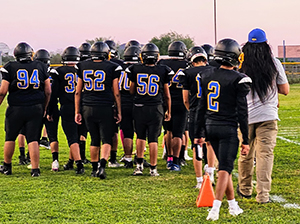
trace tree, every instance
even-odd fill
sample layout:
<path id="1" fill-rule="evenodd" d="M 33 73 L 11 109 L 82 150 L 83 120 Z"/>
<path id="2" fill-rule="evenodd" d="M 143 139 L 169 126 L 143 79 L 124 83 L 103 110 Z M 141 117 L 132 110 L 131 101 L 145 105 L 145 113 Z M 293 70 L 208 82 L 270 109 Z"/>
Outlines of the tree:
<path id="1" fill-rule="evenodd" d="M 15 58 L 12 56 L 5 54 L 3 55 L 2 56 L 2 65 L 3 65 L 10 61 L 15 61 Z"/>
<path id="2" fill-rule="evenodd" d="M 56 51 L 58 52 L 50 52 L 50 63 L 53 64 L 60 64 L 62 62 L 61 53 L 59 51 L 61 50 Z"/>
<path id="3" fill-rule="evenodd" d="M 177 41 L 179 40 L 185 43 L 185 44 L 187 48 L 188 49 L 194 46 L 195 45 L 194 41 L 195 40 L 188 35 L 185 35 L 185 36 L 174 31 L 172 31 L 161 35 L 158 37 L 153 37 L 150 41 L 150 42 L 155 44 L 160 50 L 160 54 L 163 55 L 167 55 L 168 53 L 168 47 L 173 41 Z"/>

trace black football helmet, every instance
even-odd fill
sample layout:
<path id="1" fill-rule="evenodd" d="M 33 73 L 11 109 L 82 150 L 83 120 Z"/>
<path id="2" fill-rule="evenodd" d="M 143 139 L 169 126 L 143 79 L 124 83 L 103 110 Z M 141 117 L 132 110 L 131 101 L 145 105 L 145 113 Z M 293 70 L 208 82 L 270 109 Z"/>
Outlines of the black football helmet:
<path id="1" fill-rule="evenodd" d="M 139 47 L 135 46 L 130 46 L 132 47 L 128 47 L 124 52 L 124 55 L 123 55 L 126 62 L 128 61 L 129 62 L 139 62 L 140 60 L 141 49 Z"/>
<path id="2" fill-rule="evenodd" d="M 80 60 L 83 61 L 88 59 L 91 58 L 91 45 L 88 43 L 83 43 L 79 46 L 78 50 L 79 48 L 80 56 Z"/>
<path id="3" fill-rule="evenodd" d="M 109 46 L 110 50 L 110 54 L 111 58 L 114 58 L 118 56 L 118 51 L 116 43 L 112 40 L 107 40 L 103 43 L 105 43 Z"/>
<path id="4" fill-rule="evenodd" d="M 50 64 L 50 54 L 47 50 L 43 49 L 38 50 L 36 53 L 35 53 L 33 58 L 34 60 L 38 60 L 44 63 L 49 66 Z"/>
<path id="5" fill-rule="evenodd" d="M 62 55 L 62 59 L 63 63 L 73 62 L 77 62 L 80 61 L 80 54 L 79 50 L 75 47 L 74 46 L 70 46 L 68 47 L 64 50 L 64 51 Z"/>
<path id="6" fill-rule="evenodd" d="M 142 47 L 141 52 L 141 56 L 143 64 L 155 64 L 157 61 L 159 57 L 159 48 L 154 44 L 152 43 L 148 43 Z"/>
<path id="7" fill-rule="evenodd" d="M 225 65 L 229 65 L 228 64 L 234 67 L 237 67 L 239 64 L 239 57 L 241 53 L 241 49 L 240 46 L 235 40 L 231 39 L 227 38 L 229 39 L 223 39 L 218 42 L 215 48 L 214 56 L 214 60 L 221 64 Z"/>
<path id="8" fill-rule="evenodd" d="M 108 45 L 106 43 L 102 42 L 97 42 L 93 44 L 91 48 L 91 53 L 92 59 L 99 60 L 105 60 L 109 59 L 110 55 L 110 49 Z"/>
<path id="9" fill-rule="evenodd" d="M 214 59 L 214 49 L 211 45 L 207 44 L 205 44 L 201 46 L 206 52 L 208 57 L 208 61 L 210 61 Z"/>
<path id="10" fill-rule="evenodd" d="M 187 49 L 185 44 L 181 41 L 175 41 L 171 43 L 168 48 L 168 55 L 172 57 L 172 56 L 175 57 L 180 57 L 185 58 L 187 53 Z"/>
<path id="11" fill-rule="evenodd" d="M 20 42 L 14 49 L 14 55 L 17 61 L 21 61 L 32 60 L 33 52 L 33 51 L 32 47 L 28 44 L 24 42 Z"/>
<path id="12" fill-rule="evenodd" d="M 135 40 L 131 40 L 127 42 L 125 46 L 125 51 L 128 47 L 132 46 L 136 46 L 140 48 L 141 46 L 139 42 Z"/>
<path id="13" fill-rule="evenodd" d="M 191 62 L 193 62 L 196 58 L 201 57 L 203 57 L 206 61 L 207 59 L 207 55 L 206 51 L 201 47 L 199 46 L 195 46 L 191 48 L 190 48 L 188 53 L 187 54 L 187 59 Z"/>

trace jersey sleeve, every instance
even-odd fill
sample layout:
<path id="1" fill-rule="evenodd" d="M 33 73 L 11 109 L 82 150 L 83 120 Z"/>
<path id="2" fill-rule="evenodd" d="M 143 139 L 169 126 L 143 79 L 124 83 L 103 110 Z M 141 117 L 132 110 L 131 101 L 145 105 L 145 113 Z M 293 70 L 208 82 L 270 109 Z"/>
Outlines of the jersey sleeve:
<path id="1" fill-rule="evenodd" d="M 50 100 L 48 108 L 48 113 L 51 117 L 53 114 L 53 110 L 58 107 L 57 106 L 58 100 L 57 101 L 59 90 L 59 80 L 58 76 L 59 74 L 56 69 L 51 69 L 50 72 L 51 77 L 52 77 L 51 94 Z"/>
<path id="2" fill-rule="evenodd" d="M 6 63 L 8 64 L 4 65 L 4 67 L 0 68 L 0 71 L 2 75 L 2 80 L 5 80 L 9 82 L 10 83 L 11 83 L 13 78 L 10 74 L 9 70 L 10 66 L 8 65 L 11 63 Z"/>
<path id="3" fill-rule="evenodd" d="M 128 77 L 130 81 L 136 83 L 136 74 L 134 70 L 134 65 L 131 65 L 125 69 L 125 73 L 126 72 Z"/>
<path id="4" fill-rule="evenodd" d="M 167 74 L 164 78 L 163 83 L 169 83 L 175 73 L 174 72 L 171 68 L 165 65 L 166 66 L 164 66 L 166 70 L 166 74 Z"/>
<path id="5" fill-rule="evenodd" d="M 76 68 L 78 78 L 83 79 L 82 71 L 81 66 L 81 64 L 79 63 L 75 65 L 75 70 Z"/>
<path id="6" fill-rule="evenodd" d="M 251 78 L 243 74 L 243 76 L 239 81 L 237 85 L 237 100 L 236 98 L 237 107 L 238 123 L 239 121 L 240 129 L 242 134 L 243 140 L 242 144 L 247 145 L 249 144 L 248 135 L 248 110 L 247 99 L 246 97 L 250 90 L 251 85 L 252 81 Z"/>
<path id="7" fill-rule="evenodd" d="M 114 79 L 118 78 L 118 80 L 120 76 L 122 71 L 123 71 L 123 69 L 119 64 L 115 69 L 114 67 L 113 78 Z"/>
<path id="8" fill-rule="evenodd" d="M 183 89 L 186 90 L 190 90 L 190 86 L 189 83 L 187 70 L 182 70 L 184 71 L 181 71 L 178 73 L 180 85 L 181 84 L 183 85 Z"/>
<path id="9" fill-rule="evenodd" d="M 276 78 L 276 83 L 280 85 L 283 84 L 287 83 L 288 82 L 286 74 L 284 69 L 280 61 L 276 58 L 274 58 L 274 63 L 278 72 L 278 74 Z"/>

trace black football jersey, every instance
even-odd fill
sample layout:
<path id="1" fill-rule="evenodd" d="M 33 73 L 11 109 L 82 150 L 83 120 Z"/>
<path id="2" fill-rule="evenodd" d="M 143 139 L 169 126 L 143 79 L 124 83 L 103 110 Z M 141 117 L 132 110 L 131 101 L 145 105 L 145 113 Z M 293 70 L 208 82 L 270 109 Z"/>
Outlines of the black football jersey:
<path id="1" fill-rule="evenodd" d="M 238 122 L 243 136 L 243 144 L 248 144 L 248 112 L 246 96 L 250 90 L 251 78 L 240 72 L 232 70 L 228 70 L 220 68 L 212 68 L 200 73 L 202 93 L 199 106 L 199 111 L 196 128 L 196 134 L 199 134 L 199 127 L 204 127 L 204 125 L 219 125 L 234 126 L 238 127 Z M 204 116 L 207 118 L 204 120 Z"/>
<path id="2" fill-rule="evenodd" d="M 171 97 L 171 101 L 172 105 L 183 105 L 182 89 L 183 87 L 179 80 L 179 73 L 185 69 L 189 66 L 187 61 L 186 60 L 172 59 L 163 59 L 159 61 L 158 64 L 165 65 L 166 65 L 171 68 L 174 72 L 174 74 L 169 82 L 169 88 Z"/>
<path id="3" fill-rule="evenodd" d="M 91 60 L 92 61 L 85 61 L 81 62 L 76 65 L 78 78 L 82 79 L 84 84 L 82 98 L 82 105 L 90 106 L 109 105 L 114 105 L 114 98 L 113 94 L 112 87 L 113 80 L 120 77 L 120 72 L 123 70 L 122 67 L 115 63 L 110 61 L 95 62 Z"/>
<path id="4" fill-rule="evenodd" d="M 132 64 L 128 63 L 124 63 L 122 67 L 123 67 L 123 71 L 121 71 L 121 74 L 119 80 L 119 90 L 120 90 L 122 106 L 129 106 L 133 105 L 133 96 L 134 95 L 130 94 L 130 81 L 128 75 L 125 70 Z"/>
<path id="5" fill-rule="evenodd" d="M 184 70 L 179 72 L 179 78 L 180 82 L 182 85 L 184 90 L 189 90 L 189 98 L 190 110 L 196 108 L 200 100 L 201 96 L 201 92 L 200 77 L 199 73 L 200 73 L 205 70 L 210 68 L 210 66 L 199 66 L 197 67 L 190 67 Z"/>
<path id="6" fill-rule="evenodd" d="M 125 61 L 115 58 L 111 58 L 110 61 L 115 63 L 121 66 L 123 66 L 124 62 Z"/>
<path id="7" fill-rule="evenodd" d="M 136 89 L 136 93 L 134 97 L 134 104 L 148 105 L 150 106 L 154 105 L 158 105 L 163 103 L 163 88 L 164 84 L 169 82 L 169 75 L 173 75 L 174 73 L 169 67 L 162 65 L 148 66 L 141 64 L 135 64 L 130 66 L 125 70 L 129 77 L 130 81 L 135 82 Z"/>
<path id="8" fill-rule="evenodd" d="M 43 104 L 45 99 L 44 88 L 44 83 L 47 78 L 48 80 L 48 69 L 46 65 L 42 62 L 38 61 L 29 61 L 19 62 L 15 61 L 13 62 L 9 62 L 2 68 L 0 70 L 2 74 L 2 79 L 7 81 L 10 83 L 9 87 L 8 104 L 12 106 L 26 106 L 38 104 Z"/>
<path id="9" fill-rule="evenodd" d="M 76 88 L 77 82 L 77 76 L 76 72 L 77 72 L 74 66 L 62 66 L 55 69 L 50 69 L 50 74 L 52 78 L 52 89 L 51 100 L 55 101 L 58 97 L 61 105 L 72 104 L 74 104 L 74 96 Z"/>

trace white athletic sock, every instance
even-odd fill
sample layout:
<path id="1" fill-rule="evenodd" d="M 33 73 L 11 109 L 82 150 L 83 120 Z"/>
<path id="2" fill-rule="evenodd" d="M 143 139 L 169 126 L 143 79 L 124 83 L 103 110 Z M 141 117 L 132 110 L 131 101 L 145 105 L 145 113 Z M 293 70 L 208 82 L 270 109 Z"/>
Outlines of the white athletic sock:
<path id="1" fill-rule="evenodd" d="M 196 177 L 197 183 L 199 182 L 203 182 L 203 177 L 202 176 L 200 177 Z"/>
<path id="2" fill-rule="evenodd" d="M 228 200 L 229 209 L 230 208 L 232 208 L 236 206 L 236 203 L 235 198 L 231 200 Z"/>
<path id="3" fill-rule="evenodd" d="M 214 169 L 216 168 L 212 167 L 207 167 L 207 168 L 206 172 L 210 173 L 214 173 Z"/>
<path id="4" fill-rule="evenodd" d="M 131 162 L 132 160 L 132 158 L 126 158 L 125 156 L 125 160 L 128 162 Z"/>
<path id="5" fill-rule="evenodd" d="M 219 212 L 222 202 L 223 201 L 217 200 L 216 199 L 213 201 L 213 205 L 212 210 Z"/>

